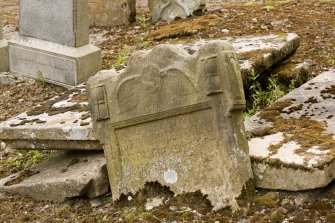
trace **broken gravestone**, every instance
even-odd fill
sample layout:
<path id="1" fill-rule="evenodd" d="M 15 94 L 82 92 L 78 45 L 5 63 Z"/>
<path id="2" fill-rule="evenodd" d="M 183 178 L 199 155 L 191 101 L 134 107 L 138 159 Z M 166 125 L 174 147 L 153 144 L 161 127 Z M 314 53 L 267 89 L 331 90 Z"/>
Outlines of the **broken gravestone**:
<path id="1" fill-rule="evenodd" d="M 136 0 L 88 0 L 89 14 L 89 20 L 90 26 L 112 26 L 117 25 L 128 24 L 135 21 L 136 11 Z"/>
<path id="2" fill-rule="evenodd" d="M 8 44 L 7 40 L 4 40 L 3 37 L 2 30 L 1 13 L 1 8 L 0 10 L 0 72 L 3 72 L 8 70 L 9 68 L 9 64 L 8 57 L 9 59 L 8 50 Z"/>
<path id="3" fill-rule="evenodd" d="M 140 51 L 132 54 L 126 69 L 117 74 L 114 70 L 101 72 L 89 79 L 88 84 L 90 108 L 94 125 L 95 137 L 100 140 L 104 147 L 113 199 L 118 199 L 121 194 L 134 193 L 145 186 L 145 182 L 157 182 L 170 188 L 174 193 L 193 192 L 198 190 L 207 195 L 216 210 L 228 206 L 236 207 L 236 198 L 241 195 L 242 188 L 253 178 L 248 150 L 247 142 L 244 134 L 243 113 L 245 102 L 241 77 L 236 53 L 226 41 L 211 41 L 199 48 L 197 52 L 188 52 L 181 47 L 170 45 L 161 45 L 154 48 L 150 51 Z"/>
<path id="4" fill-rule="evenodd" d="M 205 10 L 206 6 L 206 0 L 149 0 L 148 3 L 149 8 L 151 12 L 151 16 L 153 21 L 162 20 L 167 21 L 171 21 L 177 18 L 185 19 L 185 18 L 194 14 L 201 13 Z"/>
<path id="5" fill-rule="evenodd" d="M 4 178 L 0 180 L 0 191 L 12 193 L 30 197 L 38 200 L 61 201 L 71 198 L 80 196 L 97 197 L 103 195 L 109 191 L 108 175 L 104 156 L 102 152 L 75 152 L 60 152 L 53 154 L 46 160 L 35 166 Z"/>
<path id="6" fill-rule="evenodd" d="M 20 0 L 20 10 L 19 35 L 16 39 L 9 41 L 10 61 L 10 70 L 35 79 L 41 79 L 44 81 L 67 87 L 77 85 L 85 81 L 91 76 L 101 69 L 101 52 L 99 48 L 88 44 L 89 27 L 88 20 L 88 8 L 86 0 L 48 0 Z"/>
<path id="7" fill-rule="evenodd" d="M 323 187 L 329 184 L 335 177 L 335 119 L 334 115 L 335 107 L 335 69 L 323 73 L 293 91 L 278 101 L 254 116 L 245 122 L 246 129 L 251 135 L 249 142 L 250 153 L 256 186 L 261 188 L 287 190 L 293 191 L 306 190 Z"/>

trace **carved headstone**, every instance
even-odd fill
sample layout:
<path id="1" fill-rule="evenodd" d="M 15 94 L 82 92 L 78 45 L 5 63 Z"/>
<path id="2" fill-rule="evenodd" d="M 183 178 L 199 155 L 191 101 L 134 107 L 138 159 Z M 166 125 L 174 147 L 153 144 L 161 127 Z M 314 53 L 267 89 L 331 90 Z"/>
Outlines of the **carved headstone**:
<path id="1" fill-rule="evenodd" d="M 151 12 L 152 20 L 155 21 L 159 20 L 170 21 L 179 18 L 185 19 L 187 17 L 200 12 L 200 13 L 204 11 L 206 7 L 206 0 L 148 0 L 148 5 Z"/>
<path id="2" fill-rule="evenodd" d="M 77 85 L 85 81 L 101 69 L 101 52 L 99 48 L 88 44 L 89 27 L 88 20 L 88 5 L 87 0 L 20 0 L 20 12 L 19 35 L 17 38 L 10 41 L 10 70 L 34 79 L 43 77 L 44 81 L 68 87 Z"/>
<path id="3" fill-rule="evenodd" d="M 135 21 L 136 13 L 136 0 L 89 0 L 89 22 L 91 26 L 112 26 L 117 25 L 128 24 Z"/>
<path id="4" fill-rule="evenodd" d="M 8 58 L 9 60 L 8 49 L 8 42 L 7 40 L 3 40 L 2 28 L 1 13 L 1 8 L 0 10 L 0 72 L 7 71 L 9 68 L 9 63 Z"/>
<path id="5" fill-rule="evenodd" d="M 169 186 L 176 194 L 200 190 L 206 194 L 216 209 L 236 204 L 235 200 L 241 193 L 243 187 L 249 179 L 253 179 L 246 138 L 244 134 L 243 111 L 245 104 L 243 88 L 236 54 L 228 43 L 224 41 L 214 41 L 206 44 L 194 53 L 186 51 L 180 47 L 169 45 L 160 45 L 149 51 L 142 51 L 134 53 L 129 60 L 128 67 L 119 73 L 113 70 L 100 72 L 88 80 L 89 98 L 90 108 L 94 125 L 95 136 L 104 146 L 105 155 L 107 159 L 110 181 L 114 200 L 118 199 L 121 194 L 134 193 L 143 187 L 146 182 L 156 181 L 163 185 Z"/>

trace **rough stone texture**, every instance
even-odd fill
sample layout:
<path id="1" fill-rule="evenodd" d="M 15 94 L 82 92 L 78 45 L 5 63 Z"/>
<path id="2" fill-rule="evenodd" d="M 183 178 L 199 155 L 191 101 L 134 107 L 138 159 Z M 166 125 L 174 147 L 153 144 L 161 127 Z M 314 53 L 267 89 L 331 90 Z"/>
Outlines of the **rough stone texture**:
<path id="1" fill-rule="evenodd" d="M 197 12 L 202 12 L 205 10 L 206 6 L 206 0 L 166 0 L 168 1 L 162 0 L 148 0 L 148 6 L 151 12 L 151 16 L 153 21 L 162 20 L 167 21 L 171 21 L 177 18 L 181 18 L 184 19 L 187 17 L 192 15 Z"/>
<path id="2" fill-rule="evenodd" d="M 77 143 L 69 145 L 63 140 L 67 140 L 68 134 L 61 129 L 69 129 L 69 123 L 78 122 L 78 118 L 83 114 L 77 114 L 77 110 L 71 110 L 71 113 L 66 113 L 66 115 L 61 113 L 53 115 L 53 119 L 59 123 L 48 129 L 55 131 L 58 137 L 50 144 L 46 143 L 51 139 L 47 135 L 35 134 L 43 131 L 44 127 L 42 126 L 49 126 L 48 122 L 44 125 L 33 123 L 20 126 L 10 126 L 16 123 L 22 118 L 35 119 L 35 117 L 26 117 L 26 114 L 24 113 L 15 118 L 1 124 L 0 125 L 0 140 L 5 140 L 13 148 L 32 148 L 32 146 L 36 148 L 53 149 L 55 145 L 65 145 L 61 148 L 82 149 L 92 149 L 103 148 L 95 143 L 87 143 L 92 140 L 96 140 L 92 137 L 92 125 L 82 126 L 85 130 L 87 137 L 84 145 Z M 299 44 L 299 37 L 294 34 L 289 34 L 285 37 L 280 37 L 276 35 L 271 35 L 263 37 L 247 37 L 229 39 L 230 42 L 239 55 L 239 63 L 243 74 L 242 78 L 244 87 L 248 87 L 248 75 L 253 68 L 257 73 L 260 70 L 269 69 L 272 65 L 281 60 L 294 51 Z M 190 53 L 194 53 L 208 41 L 199 41 L 194 44 L 178 45 Z M 30 132 L 22 138 L 22 132 L 26 131 Z M 82 97 L 84 103 L 87 100 L 85 93 Z M 71 101 L 71 98 L 65 98 L 64 101 Z M 43 146 L 37 142 L 41 142 L 45 142 Z M 32 134 L 32 136 L 38 135 L 38 138 L 29 136 Z M 91 123 L 90 119 L 84 121 Z M 56 140 L 60 137 L 60 143 Z M 253 59 L 257 57 L 263 59 Z M 271 54 L 263 53 L 265 52 L 269 52 Z"/>
<path id="3" fill-rule="evenodd" d="M 245 122 L 246 129 L 252 136 L 249 142 L 249 146 L 253 170 L 256 182 L 256 186 L 269 189 L 293 190 L 294 191 L 311 189 L 325 186 L 331 182 L 335 177 L 335 142 L 334 138 L 335 130 L 335 120 L 334 116 L 335 106 L 335 70 L 331 70 L 321 74 L 287 95 L 275 104 L 279 110 L 272 106 L 266 110 L 252 117 Z M 284 107 L 279 105 L 284 103 Z M 270 120 L 265 117 L 271 117 Z"/>
<path id="4" fill-rule="evenodd" d="M 112 71 L 99 73 L 88 81 L 90 109 L 94 126 L 95 136 L 104 146 L 111 187 L 114 201 L 122 194 L 133 193 L 144 187 L 145 182 L 152 182 L 156 181 L 167 186 L 177 194 L 200 190 L 207 195 L 215 210 L 228 206 L 236 207 L 236 199 L 241 193 L 242 189 L 252 177 L 251 167 L 246 139 L 244 134 L 243 113 L 245 102 L 241 77 L 236 54 L 228 43 L 224 41 L 212 41 L 200 47 L 198 51 L 191 54 L 181 47 L 170 45 L 160 45 L 149 51 L 140 51 L 135 53 L 130 57 L 127 68 L 119 73 Z"/>
<path id="5" fill-rule="evenodd" d="M 112 26 L 117 25 L 128 24 L 135 21 L 136 13 L 136 4 L 135 0 L 89 0 L 88 4 L 89 8 L 89 20 L 90 26 Z"/>
<path id="6" fill-rule="evenodd" d="M 108 177 L 105 159 L 102 152 L 72 152 L 70 153 L 58 153 L 52 156 L 47 160 L 27 171 L 23 171 L 2 179 L 0 181 L 0 190 L 6 192 L 18 194 L 40 200 L 63 201 L 70 198 L 87 195 L 92 198 L 105 194 L 109 191 Z M 33 175 L 22 178 L 23 182 L 18 179 L 27 174 L 27 172 L 34 173 Z M 17 180 L 16 184 L 12 181 L 15 181 Z"/>
<path id="7" fill-rule="evenodd" d="M 88 5 L 87 0 L 57 0 L 57 4 L 54 0 L 20 0 L 20 9 L 19 32 L 21 35 L 31 37 L 74 47 L 79 47 L 89 43 L 88 34 L 89 36 L 88 9 Z"/>
<path id="8" fill-rule="evenodd" d="M 10 49 L 10 68 L 12 72 L 16 72 L 28 77 L 35 79 L 40 75 L 42 75 L 45 81 L 54 84 L 67 87 L 75 86 L 85 81 L 101 69 L 101 50 L 93 45 L 87 45 L 76 48 L 54 43 L 33 38 L 18 36 L 17 38 L 10 41 L 9 43 Z"/>
<path id="9" fill-rule="evenodd" d="M 99 142 L 93 137 L 91 119 L 88 109 L 88 105 L 86 93 L 86 89 L 84 85 L 81 85 L 65 93 L 58 96 L 35 108 L 27 112 L 21 114 L 4 122 L 0 123 L 0 135 L 1 141 L 5 142 L 10 148 L 17 149 L 48 149 L 55 150 L 59 149 L 66 150 L 101 150 L 102 148 Z"/>
<path id="10" fill-rule="evenodd" d="M 8 50 L 8 44 L 7 40 L 3 40 L 2 27 L 1 16 L 0 19 L 0 72 L 8 71 L 9 69 L 9 64 L 8 57 L 9 59 Z M 1 8 L 0 10 L 0 16 L 1 14 Z"/>

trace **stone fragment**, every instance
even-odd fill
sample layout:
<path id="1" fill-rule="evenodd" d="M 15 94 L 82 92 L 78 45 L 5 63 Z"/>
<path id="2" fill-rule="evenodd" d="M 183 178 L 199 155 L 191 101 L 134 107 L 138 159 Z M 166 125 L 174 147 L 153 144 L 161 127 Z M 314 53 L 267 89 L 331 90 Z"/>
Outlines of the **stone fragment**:
<path id="1" fill-rule="evenodd" d="M 78 131 L 76 125 L 81 122 L 78 118 L 82 116 L 82 112 L 74 109 L 69 112 L 60 112 L 52 115 L 52 120 L 57 120 L 57 125 L 52 124 L 53 128 L 49 128 L 51 123 L 47 120 L 46 125 L 33 122 L 27 123 L 24 125 L 16 125 L 24 118 L 32 120 L 38 117 L 31 117 L 25 113 L 21 114 L 15 118 L 7 121 L 0 124 L 0 140 L 6 141 L 12 148 L 28 149 L 35 148 L 52 149 L 57 148 L 70 149 L 95 149 L 102 148 L 93 137 L 91 119 L 84 120 L 87 125 L 80 127 Z M 287 34 L 286 38 L 275 35 L 271 35 L 262 37 L 245 37 L 230 39 L 229 41 L 233 46 L 239 55 L 239 62 L 242 72 L 242 79 L 245 88 L 249 88 L 248 75 L 253 69 L 257 73 L 262 70 L 268 69 L 273 65 L 289 55 L 299 44 L 299 37 L 294 34 Z M 177 47 L 182 47 L 192 55 L 208 42 L 202 40 L 191 44 L 181 44 Z M 77 131 L 76 134 L 79 135 L 79 130 L 86 133 L 80 136 L 87 136 L 76 143 L 66 144 L 74 140 L 68 137 L 68 132 L 64 132 L 63 129 L 68 129 L 71 125 L 74 127 L 71 131 Z M 84 85 L 78 87 L 80 94 L 81 101 L 87 103 L 86 91 Z M 57 137 L 51 139 L 48 134 L 39 134 L 45 132 L 45 128 L 56 132 Z M 54 104 L 53 99 L 40 106 L 44 107 Z M 73 100 L 64 96 L 59 96 L 63 98 L 63 103 Z M 44 112 L 48 113 L 48 109 L 44 108 Z M 29 133 L 22 136 L 23 131 Z M 65 145 L 60 148 L 55 145 Z M 38 142 L 44 142 L 43 146 Z M 264 52 L 269 52 L 270 56 L 267 54 Z M 71 95 L 71 90 L 67 95 Z M 262 59 L 253 59 L 255 58 L 264 58 Z M 77 124 L 69 124 L 71 123 L 77 123 Z M 104 71 L 104 73 L 110 71 Z M 41 110 L 39 107 L 37 110 Z M 49 134 L 52 136 L 55 134 Z M 92 140 L 96 143 L 91 142 Z"/>
<path id="2" fill-rule="evenodd" d="M 102 148 L 98 140 L 93 137 L 92 131 L 91 117 L 89 112 L 85 85 L 81 85 L 66 92 L 29 111 L 21 114 L 0 124 L 0 139 L 4 142 L 11 148 L 16 149 L 39 149 L 62 150 L 101 150 Z"/>
<path id="3" fill-rule="evenodd" d="M 8 71 L 9 69 L 9 62 L 8 45 L 8 41 L 3 39 L 2 29 L 2 25 L 1 18 L 0 19 L 0 72 Z M 1 14 L 1 8 L 0 10 L 0 16 Z"/>
<path id="4" fill-rule="evenodd" d="M 103 144 L 110 178 L 113 200 L 117 200 L 121 194 L 134 193 L 145 186 L 145 182 L 156 182 L 169 187 L 176 195 L 185 192 L 193 192 L 198 190 L 207 195 L 215 210 L 228 206 L 235 208 L 237 204 L 235 199 L 241 195 L 242 188 L 253 178 L 243 124 L 243 110 L 245 106 L 243 87 L 238 64 L 237 56 L 232 47 L 225 41 L 212 41 L 205 44 L 195 52 L 191 53 L 178 46 L 168 45 L 160 45 L 149 51 L 140 51 L 133 54 L 130 58 L 126 69 L 118 73 L 114 71 L 101 72 L 89 79 L 88 83 L 90 108 L 94 125 L 95 136 Z"/>
<path id="5" fill-rule="evenodd" d="M 38 200 L 63 201 L 67 199 L 86 195 L 92 198 L 105 194 L 109 191 L 108 177 L 105 159 L 102 152 L 72 152 L 67 153 L 63 152 L 55 154 L 43 162 L 32 168 L 9 176 L 0 180 L 0 191 L 17 194 L 30 197 Z"/>
<path id="6" fill-rule="evenodd" d="M 153 21 L 162 20 L 167 21 L 171 21 L 176 19 L 177 18 L 185 19 L 185 18 L 194 14 L 201 13 L 205 10 L 206 6 L 206 0 L 166 0 L 168 1 L 162 0 L 148 0 L 148 6 L 151 12 L 151 16 Z"/>
<path id="7" fill-rule="evenodd" d="M 135 21 L 136 13 L 136 4 L 135 0 L 89 0 L 88 4 L 89 8 L 89 20 L 90 26 L 112 26 L 117 25 L 128 24 Z"/>
<path id="8" fill-rule="evenodd" d="M 91 76 L 101 69 L 101 52 L 99 48 L 88 44 L 88 25 L 87 1 L 85 0 L 50 0 L 20 0 L 20 16 L 19 33 L 21 34 L 9 42 L 10 70 L 34 79 L 39 79 L 51 83 L 66 87 L 75 86 L 85 81 Z"/>
<path id="9" fill-rule="evenodd" d="M 334 138 L 335 130 L 335 119 L 334 115 L 335 107 L 335 70 L 330 70 L 321 74 L 290 93 L 268 108 L 253 116 L 245 122 L 246 130 L 250 133 L 252 137 L 249 141 L 249 147 L 256 184 L 259 188 L 290 190 L 295 191 L 312 189 L 327 186 L 335 177 L 335 142 Z"/>

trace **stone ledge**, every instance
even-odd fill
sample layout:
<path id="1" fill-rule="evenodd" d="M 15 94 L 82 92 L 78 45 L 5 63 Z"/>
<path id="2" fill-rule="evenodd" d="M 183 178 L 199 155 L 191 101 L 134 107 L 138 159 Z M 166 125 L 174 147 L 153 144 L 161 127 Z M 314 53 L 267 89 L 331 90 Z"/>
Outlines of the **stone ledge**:
<path id="1" fill-rule="evenodd" d="M 8 71 L 9 69 L 9 58 L 8 45 L 8 41 L 6 40 L 0 40 L 0 72 Z"/>

